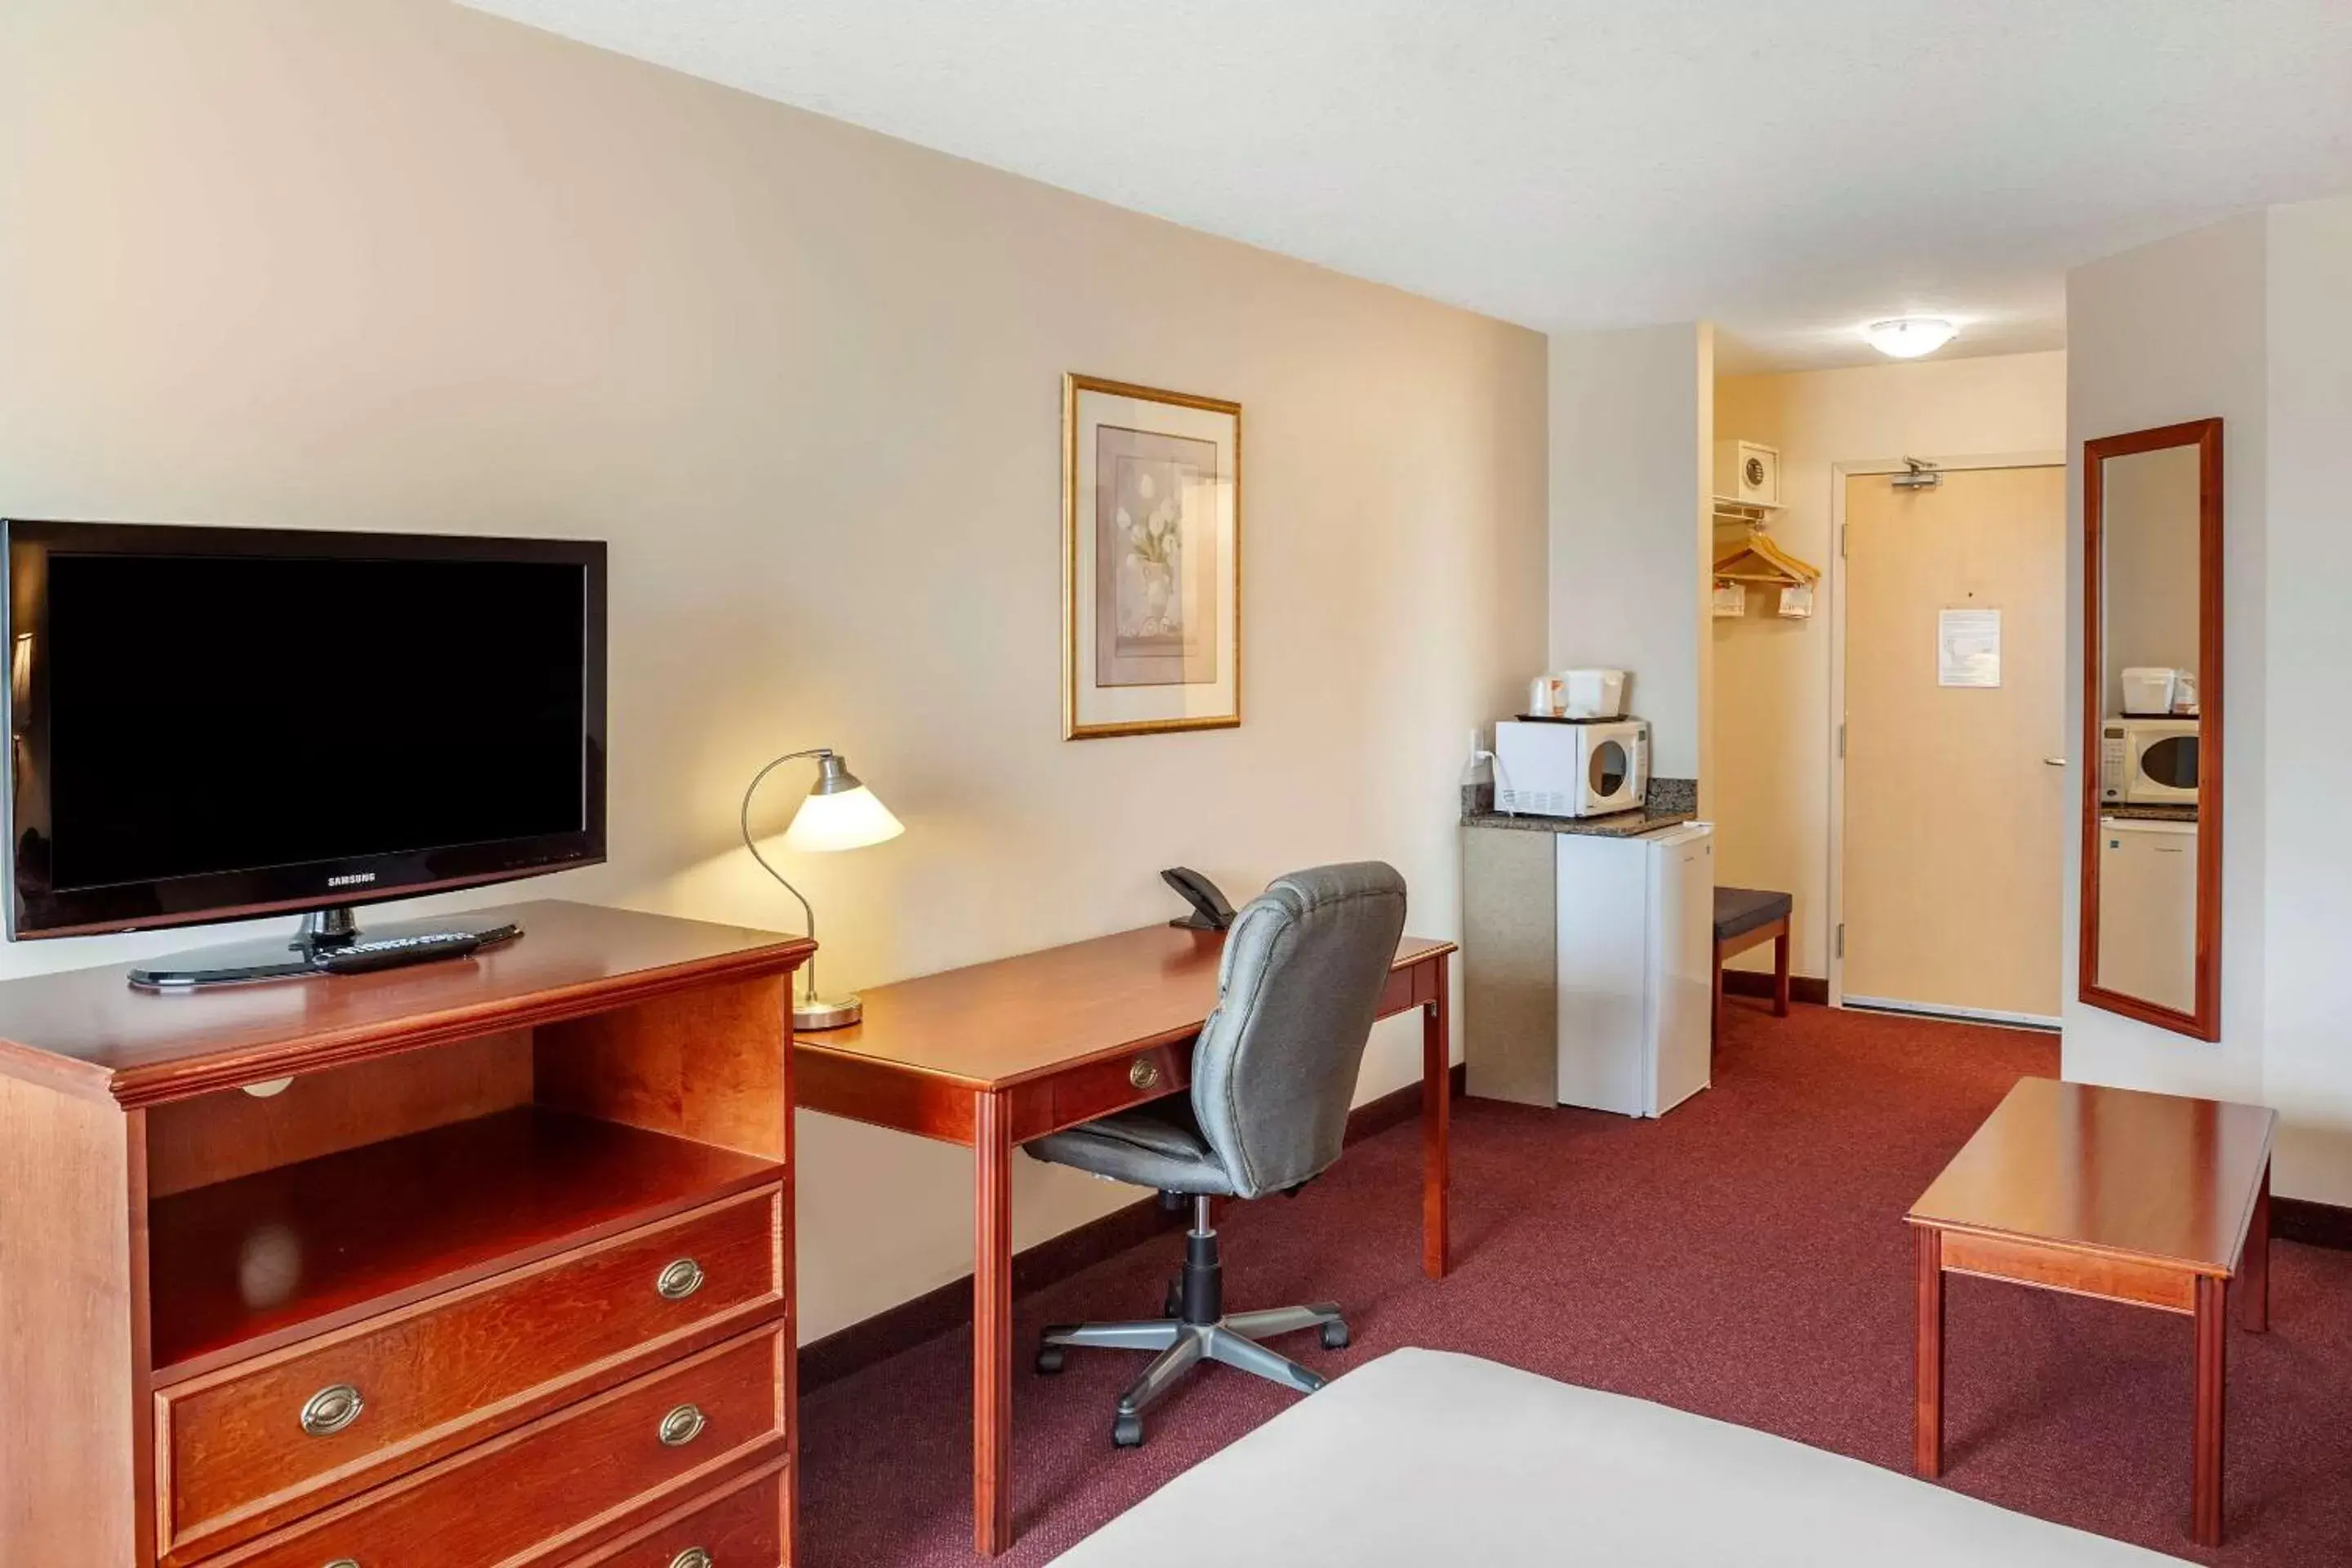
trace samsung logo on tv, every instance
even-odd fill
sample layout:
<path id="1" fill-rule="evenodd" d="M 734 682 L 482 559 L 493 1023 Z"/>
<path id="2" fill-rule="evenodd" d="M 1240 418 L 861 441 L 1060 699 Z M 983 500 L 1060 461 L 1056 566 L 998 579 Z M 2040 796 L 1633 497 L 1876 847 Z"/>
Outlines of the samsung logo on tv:
<path id="1" fill-rule="evenodd" d="M 327 880 L 327 886 L 333 888 L 369 883 L 376 879 L 377 872 L 366 872 L 331 876 Z"/>

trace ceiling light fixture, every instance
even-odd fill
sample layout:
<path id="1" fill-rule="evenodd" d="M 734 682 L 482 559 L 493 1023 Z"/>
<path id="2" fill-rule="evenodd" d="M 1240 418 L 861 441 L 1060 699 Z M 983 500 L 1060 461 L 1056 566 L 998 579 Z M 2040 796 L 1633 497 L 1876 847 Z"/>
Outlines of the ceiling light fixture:
<path id="1" fill-rule="evenodd" d="M 1951 321 L 1939 318 L 1905 317 L 1874 321 L 1864 328 L 1864 335 L 1874 348 L 1892 358 L 1909 359 L 1927 355 L 1948 344 L 1958 333 Z"/>

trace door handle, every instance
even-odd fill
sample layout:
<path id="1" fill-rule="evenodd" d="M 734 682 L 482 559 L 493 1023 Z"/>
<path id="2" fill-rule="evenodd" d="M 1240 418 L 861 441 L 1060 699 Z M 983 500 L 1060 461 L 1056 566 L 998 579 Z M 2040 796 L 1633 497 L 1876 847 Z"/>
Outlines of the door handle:
<path id="1" fill-rule="evenodd" d="M 2045 765 L 2063 767 L 2067 765 L 2067 759 L 2062 756 L 2045 756 L 2042 760 Z"/>

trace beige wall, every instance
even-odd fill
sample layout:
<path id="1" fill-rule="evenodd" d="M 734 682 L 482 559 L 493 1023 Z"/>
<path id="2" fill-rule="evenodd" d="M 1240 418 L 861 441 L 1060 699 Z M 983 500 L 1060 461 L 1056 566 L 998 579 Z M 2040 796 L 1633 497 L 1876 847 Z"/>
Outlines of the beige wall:
<path id="1" fill-rule="evenodd" d="M 1706 716 L 1711 698 L 1712 647 L 1704 631 L 1712 439 L 1713 328 L 1706 322 L 1622 331 L 1554 334 L 1549 341 L 1549 668 L 1602 666 L 1629 671 L 1629 712 L 1652 723 L 1653 776 L 1709 779 Z"/>
<path id="2" fill-rule="evenodd" d="M 2352 858 L 2340 826 L 2340 802 L 2352 785 L 2352 749 L 2330 717 L 2342 710 L 2339 672 L 2352 662 L 2352 627 L 2342 606 L 2352 552 L 2343 520 L 2344 434 L 2352 424 L 2352 310 L 2342 283 L 2352 272 L 2352 195 L 2249 214 L 2078 268 L 2069 278 L 2070 434 L 2074 440 L 2210 416 L 2224 422 L 2224 836 L 2221 1040 L 2203 1043 L 2069 1001 L 2063 1056 L 2067 1078 L 2268 1103 L 2282 1114 L 2273 1182 L 2281 1194 L 2352 1206 L 2352 1006 L 2341 980 L 2345 931 L 2352 925 Z"/>
<path id="3" fill-rule="evenodd" d="M 1336 858 L 1384 856 L 1411 879 L 1416 931 L 1457 930 L 1456 776 L 1473 728 L 1507 707 L 1545 656 L 1545 342 L 1538 335 L 1132 215 L 429 0 L 215 0 L 205 5 L 16 0 L 0 20 L 0 510 L 19 515 L 598 536 L 612 542 L 612 864 L 524 889 L 780 926 L 793 911 L 734 845 L 736 795 L 766 756 L 818 742 L 840 745 L 908 826 L 889 847 L 792 864 L 821 911 L 830 984 L 870 984 L 1142 923 L 1175 912 L 1155 868 L 1189 862 L 1244 897 L 1284 868 Z M 1066 743 L 1059 740 L 1059 376 L 1070 369 L 1234 398 L 1245 405 L 1246 725 L 1232 732 Z M 814 1337 L 967 1269 L 969 1167 L 954 1150 L 804 1116 L 803 1330 Z M 1137 1194 L 1024 1162 L 1016 1175 L 1016 1237 L 1024 1246 Z M 10 948 L 0 971 L 98 963 L 188 942 L 186 933 Z M 1393 1020 L 1379 1032 L 1360 1092 L 1391 1089 L 1417 1074 L 1417 1031 Z M 353 669 L 388 671 L 427 621 L 352 630 Z M 781 784 L 763 816 L 781 826 L 792 790 Z"/>
<path id="4" fill-rule="evenodd" d="M 2063 1066 L 2067 1079 L 2242 1100 L 2258 1100 L 2263 1094 L 2264 919 L 2266 522 L 2265 218 L 2257 212 L 2093 262 L 2068 274 L 2070 495 L 2068 660 L 2078 668 L 2082 656 L 2081 444 L 2088 439 L 2214 416 L 2224 419 L 2224 735 L 2222 1040 L 2205 1043 L 2085 1005 L 2077 999 L 2080 831 L 2069 831 L 2066 868 Z M 2081 689 L 2069 687 L 2068 731 L 2081 733 Z M 2079 796 L 2069 823 L 2079 828 Z"/>
<path id="5" fill-rule="evenodd" d="M 2264 1099 L 2282 1112 L 2276 1177 L 2284 1192 L 2352 1207 L 2352 1003 L 2343 981 L 2346 932 L 2352 930 L 2352 846 L 2342 830 L 2342 802 L 2352 790 L 2352 737 L 2328 717 L 2346 712 L 2342 675 L 2352 664 L 2352 620 L 2345 606 L 2352 573 L 2352 529 L 2347 529 L 2347 437 L 2352 424 L 2352 195 L 2273 208 L 2267 216 L 2266 493 L 2263 726 L 2270 791 L 2265 814 Z M 2233 734 L 2244 707 L 2232 666 L 2228 723 Z M 2248 978 L 2225 975 L 2225 989 Z"/>
<path id="6" fill-rule="evenodd" d="M 1771 525 L 1777 542 L 1826 572 L 1832 556 L 1832 464 L 1916 457 L 1941 458 L 2059 450 L 2064 440 L 2065 355 L 2047 353 L 1717 379 L 1714 426 L 1721 438 L 1757 440 L 1781 452 L 1781 511 Z M 1796 900 L 1792 965 L 1802 975 L 1826 976 L 1828 961 L 1829 788 L 1833 716 L 1831 710 L 1831 626 L 1825 586 L 1811 619 L 1784 620 L 1773 614 L 1769 595 L 1752 595 L 1747 616 L 1714 622 L 1713 800 L 1719 883 L 1790 890 Z M 1769 966 L 1768 948 L 1737 962 L 1742 967 Z"/>

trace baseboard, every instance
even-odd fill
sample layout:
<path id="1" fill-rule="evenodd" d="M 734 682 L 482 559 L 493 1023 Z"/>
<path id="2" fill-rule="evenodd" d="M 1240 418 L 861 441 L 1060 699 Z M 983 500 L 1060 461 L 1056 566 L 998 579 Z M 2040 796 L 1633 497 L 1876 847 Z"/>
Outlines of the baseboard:
<path id="1" fill-rule="evenodd" d="M 2275 1238 L 2340 1250 L 2352 1250 L 2352 1208 L 2308 1200 L 2273 1196 L 2271 1211 L 2271 1235 Z"/>
<path id="2" fill-rule="evenodd" d="M 1770 998 L 1774 990 L 1774 980 L 1771 973 L 1726 968 L 1722 975 L 1725 993 L 1731 995 Z M 1825 978 L 1792 975 L 1790 982 L 1791 1001 L 1823 1005 L 1828 1004 L 1828 984 Z"/>
<path id="3" fill-rule="evenodd" d="M 799 1349 L 799 1386 L 803 1394 L 836 1381 L 971 1322 L 972 1278 L 969 1274 Z M 1014 1254 L 1011 1287 L 1015 1297 L 1060 1281 L 1157 1236 L 1183 1228 L 1184 1214 L 1162 1210 L 1156 1197 L 1147 1197 Z M 1345 1142 L 1350 1144 L 1418 1118 L 1422 1086 L 1416 1082 L 1353 1109 L 1349 1116 Z M 1452 1068 L 1454 1095 L 1465 1094 L 1465 1067 Z"/>

